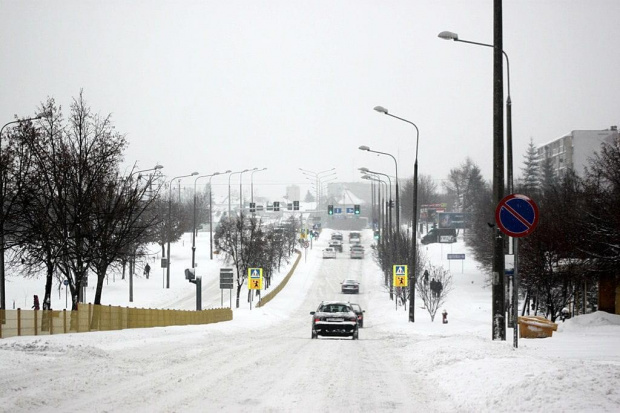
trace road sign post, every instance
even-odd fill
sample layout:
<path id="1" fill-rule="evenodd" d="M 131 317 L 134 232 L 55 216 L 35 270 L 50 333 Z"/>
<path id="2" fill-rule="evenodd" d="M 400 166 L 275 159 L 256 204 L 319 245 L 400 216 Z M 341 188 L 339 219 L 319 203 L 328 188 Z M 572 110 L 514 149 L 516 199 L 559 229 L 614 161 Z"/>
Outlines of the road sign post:
<path id="1" fill-rule="evenodd" d="M 518 290 L 519 286 L 518 267 L 518 238 L 526 236 L 533 232 L 538 223 L 539 217 L 539 211 L 535 202 L 530 198 L 524 195 L 518 194 L 512 194 L 503 198 L 496 207 L 495 216 L 496 223 L 501 231 L 507 235 L 514 238 L 514 275 L 509 279 L 512 284 L 513 340 L 513 346 L 518 349 Z"/>

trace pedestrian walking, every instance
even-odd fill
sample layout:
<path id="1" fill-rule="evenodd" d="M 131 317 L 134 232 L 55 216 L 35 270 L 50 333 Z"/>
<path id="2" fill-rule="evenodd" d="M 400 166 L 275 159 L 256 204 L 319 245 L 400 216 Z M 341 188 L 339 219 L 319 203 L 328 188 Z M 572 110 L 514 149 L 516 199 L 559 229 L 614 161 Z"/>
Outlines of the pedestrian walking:
<path id="1" fill-rule="evenodd" d="M 146 279 L 149 279 L 150 270 L 151 268 L 149 264 L 147 262 L 144 268 L 144 273 L 146 277 Z"/>
<path id="2" fill-rule="evenodd" d="M 429 280 L 429 275 L 428 270 L 425 270 L 424 273 L 424 283 L 427 284 L 428 284 Z"/>
<path id="3" fill-rule="evenodd" d="M 35 311 L 40 309 L 40 305 L 38 295 L 34 295 L 34 299 L 33 297 L 34 303 L 32 307 Z"/>

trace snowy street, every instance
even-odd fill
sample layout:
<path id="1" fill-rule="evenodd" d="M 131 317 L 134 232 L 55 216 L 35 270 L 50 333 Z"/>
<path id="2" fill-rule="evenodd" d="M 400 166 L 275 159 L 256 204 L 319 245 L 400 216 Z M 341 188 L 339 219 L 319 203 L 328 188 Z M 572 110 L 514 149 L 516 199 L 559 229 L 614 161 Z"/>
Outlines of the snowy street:
<path id="1" fill-rule="evenodd" d="M 417 306 L 415 323 L 408 323 L 406 310 L 389 300 L 370 249 L 371 231 L 364 231 L 363 239 L 367 252 L 363 260 L 348 259 L 348 243 L 335 260 L 323 260 L 321 250 L 327 245 L 328 229 L 301 260 L 293 277 L 280 295 L 264 307 L 250 309 L 243 293 L 241 309 L 233 309 L 234 321 L 210 325 L 145 329 L 38 337 L 17 337 L 0 341 L 0 405 L 3 411 L 127 411 L 162 412 L 207 411 L 251 412 L 288 411 L 438 411 L 569 411 L 617 411 L 620 407 L 620 351 L 617 345 L 620 334 L 620 317 L 598 312 L 566 321 L 550 339 L 520 340 L 518 349 L 512 348 L 512 329 L 506 342 L 490 341 L 490 292 L 474 262 L 466 260 L 463 267 L 450 263 L 455 285 L 448 298 L 449 324 L 442 324 L 440 314 L 432 324 L 427 311 Z M 323 300 L 346 300 L 359 303 L 366 312 L 359 340 L 332 338 L 310 339 L 310 313 Z M 434 264 L 448 266 L 445 253 L 465 251 L 460 239 L 458 244 L 422 247 Z M 341 295 L 340 282 L 345 278 L 354 278 L 361 282 L 360 295 Z M 219 306 L 219 291 L 204 284 L 205 301 Z M 190 308 L 195 299 L 189 286 L 186 301 Z"/>

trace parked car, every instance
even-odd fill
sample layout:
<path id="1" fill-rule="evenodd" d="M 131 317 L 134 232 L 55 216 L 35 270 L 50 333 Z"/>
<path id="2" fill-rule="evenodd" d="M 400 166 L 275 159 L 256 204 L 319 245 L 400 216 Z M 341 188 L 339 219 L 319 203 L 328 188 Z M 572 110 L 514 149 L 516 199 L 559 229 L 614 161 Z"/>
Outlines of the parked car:
<path id="1" fill-rule="evenodd" d="M 365 310 L 362 310 L 361 306 L 359 304 L 355 303 L 350 303 L 352 310 L 356 313 L 358 326 L 359 328 L 363 328 L 364 320 L 364 316 Z"/>
<path id="2" fill-rule="evenodd" d="M 363 259 L 364 257 L 364 248 L 361 246 L 352 246 L 350 250 L 350 258 L 353 259 Z"/>
<path id="3" fill-rule="evenodd" d="M 324 301 L 319 306 L 316 311 L 309 312 L 312 316 L 312 331 L 311 338 L 315 340 L 319 336 L 349 336 L 356 341 L 359 337 L 358 323 L 357 315 L 353 310 L 349 303 L 337 301 Z"/>
<path id="4" fill-rule="evenodd" d="M 359 282 L 355 280 L 349 279 L 347 279 L 342 282 L 341 291 L 343 293 L 351 293 L 358 294 L 359 292 Z"/>
<path id="5" fill-rule="evenodd" d="M 330 240 L 329 247 L 335 248 L 334 249 L 338 252 L 343 252 L 343 250 L 342 241 L 336 240 L 332 240 L 331 242 Z"/>
<path id="6" fill-rule="evenodd" d="M 456 242 L 457 234 L 456 229 L 452 228 L 432 228 L 426 235 L 422 237 L 421 242 L 422 244 L 439 243 L 452 243 Z"/>
<path id="7" fill-rule="evenodd" d="M 335 260 L 336 256 L 336 251 L 334 248 L 328 247 L 324 249 L 323 250 L 323 259 L 334 258 Z"/>

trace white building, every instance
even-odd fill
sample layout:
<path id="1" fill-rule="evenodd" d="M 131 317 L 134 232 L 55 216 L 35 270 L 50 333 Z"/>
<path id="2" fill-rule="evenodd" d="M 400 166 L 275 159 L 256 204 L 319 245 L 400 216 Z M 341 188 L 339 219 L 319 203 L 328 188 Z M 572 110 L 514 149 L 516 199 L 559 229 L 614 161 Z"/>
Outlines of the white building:
<path id="1" fill-rule="evenodd" d="M 618 139 L 618 133 L 617 126 L 612 126 L 608 130 L 575 130 L 561 137 L 550 142 L 537 147 L 538 157 L 541 162 L 546 158 L 550 158 L 552 166 L 557 176 L 560 176 L 570 169 L 576 172 L 578 176 L 583 176 L 584 169 L 588 164 L 588 159 L 592 157 L 594 153 L 600 151 L 602 142 L 612 143 L 614 139 Z"/>
<path id="2" fill-rule="evenodd" d="M 300 187 L 296 185 L 291 185 L 286 187 L 286 199 L 290 202 L 296 201 L 300 201 Z"/>

